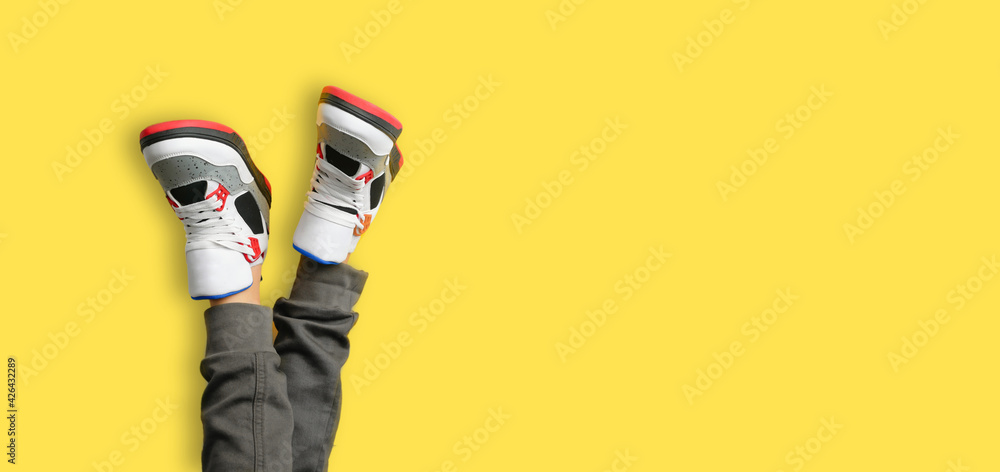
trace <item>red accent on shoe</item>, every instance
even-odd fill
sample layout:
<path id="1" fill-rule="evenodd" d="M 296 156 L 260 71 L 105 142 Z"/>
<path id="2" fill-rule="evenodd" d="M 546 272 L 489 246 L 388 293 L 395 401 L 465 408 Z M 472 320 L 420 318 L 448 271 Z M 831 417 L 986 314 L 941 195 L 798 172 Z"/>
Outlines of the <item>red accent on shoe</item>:
<path id="1" fill-rule="evenodd" d="M 335 86 L 325 86 L 322 92 L 329 93 L 358 107 L 367 112 L 379 117 L 387 122 L 398 130 L 402 130 L 402 124 L 393 116 L 384 110 L 371 103 L 345 91 Z"/>
<path id="2" fill-rule="evenodd" d="M 262 253 L 261 252 L 258 239 L 253 237 L 249 237 L 249 248 L 253 249 L 254 253 L 252 257 L 250 255 L 244 254 L 244 256 L 248 263 L 252 263 L 259 259 Z M 247 246 L 247 243 L 242 245 Z"/>
<path id="3" fill-rule="evenodd" d="M 174 201 L 170 198 L 169 194 L 165 194 L 165 196 L 168 201 L 173 208 L 179 208 L 179 205 Z"/>
<path id="4" fill-rule="evenodd" d="M 267 188 L 270 193 L 272 190 L 271 185 L 269 181 L 266 176 L 263 175 L 263 173 L 261 173 L 262 177 L 263 177 Z"/>
<path id="5" fill-rule="evenodd" d="M 215 195 L 220 201 L 220 206 L 215 211 L 221 211 L 225 208 L 226 201 L 230 193 L 224 186 L 220 184 L 216 190 L 206 195 L 206 200 Z"/>
<path id="6" fill-rule="evenodd" d="M 355 228 L 353 234 L 355 236 L 360 236 L 365 233 L 368 229 L 372 221 L 372 214 L 365 214 L 364 217 L 358 216 L 359 220 L 364 224 L 362 229 Z"/>
<path id="7" fill-rule="evenodd" d="M 236 134 L 234 130 L 224 125 L 210 121 L 198 120 L 176 120 L 152 125 L 144 129 L 140 134 L 140 139 L 152 134 L 173 129 L 189 127 L 204 128 L 225 132 L 225 133 Z"/>
<path id="8" fill-rule="evenodd" d="M 360 180 L 364 179 L 364 183 L 367 184 L 372 180 L 374 179 L 373 171 L 370 168 L 366 173 L 359 176 L 354 179 L 356 180 Z"/>
<path id="9" fill-rule="evenodd" d="M 323 159 L 322 149 L 322 145 L 319 143 L 317 144 L 316 157 L 318 159 Z"/>

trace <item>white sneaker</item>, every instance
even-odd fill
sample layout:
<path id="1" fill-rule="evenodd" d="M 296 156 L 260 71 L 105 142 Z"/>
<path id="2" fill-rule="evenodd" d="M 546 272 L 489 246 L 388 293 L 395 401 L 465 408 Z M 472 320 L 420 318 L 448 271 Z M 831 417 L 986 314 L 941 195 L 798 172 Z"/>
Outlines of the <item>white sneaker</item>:
<path id="1" fill-rule="evenodd" d="M 251 267 L 263 263 L 268 243 L 271 193 L 270 184 L 254 164 L 242 140 L 236 132 L 222 124 L 197 120 L 185 120 L 155 124 L 140 133 L 140 147 L 148 165 L 166 193 L 167 199 L 185 226 L 189 294 L 194 299 L 218 299 L 238 293 L 250 287 L 253 282 Z"/>
<path id="2" fill-rule="evenodd" d="M 355 249 L 362 235 L 369 227 L 379 209 L 388 185 L 402 164 L 402 158 L 395 143 L 402 129 L 400 122 L 390 114 L 370 103 L 335 87 L 324 87 L 317 114 L 318 143 L 311 190 L 307 195 L 305 207 L 293 237 L 293 247 L 302 254 L 322 264 L 335 264 L 343 262 Z"/>

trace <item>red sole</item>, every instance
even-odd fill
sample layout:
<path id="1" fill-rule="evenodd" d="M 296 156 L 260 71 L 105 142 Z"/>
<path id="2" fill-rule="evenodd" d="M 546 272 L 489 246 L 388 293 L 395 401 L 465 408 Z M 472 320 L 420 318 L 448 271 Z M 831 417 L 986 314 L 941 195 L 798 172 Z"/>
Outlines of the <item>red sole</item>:
<path id="1" fill-rule="evenodd" d="M 140 139 L 159 132 L 175 129 L 189 127 L 203 128 L 215 130 L 231 134 L 237 134 L 234 130 L 224 125 L 214 122 L 202 120 L 176 120 L 152 125 L 144 129 L 140 134 Z"/>

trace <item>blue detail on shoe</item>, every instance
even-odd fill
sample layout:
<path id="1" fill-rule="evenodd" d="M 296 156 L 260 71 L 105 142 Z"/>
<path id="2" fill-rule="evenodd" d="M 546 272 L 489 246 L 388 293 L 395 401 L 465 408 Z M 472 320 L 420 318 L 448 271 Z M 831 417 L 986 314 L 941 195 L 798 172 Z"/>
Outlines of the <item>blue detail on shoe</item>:
<path id="1" fill-rule="evenodd" d="M 252 284 L 246 287 L 226 294 L 220 295 L 211 296 L 195 297 L 190 297 L 194 300 L 212 300 L 219 299 L 234 295 L 246 290 L 250 288 L 254 284 L 250 283 Z"/>
<path id="2" fill-rule="evenodd" d="M 337 265 L 341 263 L 337 262 L 333 262 L 324 260 L 312 254 L 293 244 L 293 248 L 301 254 L 318 263 L 326 265 Z"/>

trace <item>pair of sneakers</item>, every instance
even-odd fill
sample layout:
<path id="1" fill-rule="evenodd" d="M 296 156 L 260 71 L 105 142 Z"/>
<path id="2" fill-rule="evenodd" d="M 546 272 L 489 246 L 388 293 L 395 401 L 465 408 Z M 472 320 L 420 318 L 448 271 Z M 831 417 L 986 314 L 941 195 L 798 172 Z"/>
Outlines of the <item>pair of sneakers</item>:
<path id="1" fill-rule="evenodd" d="M 148 165 L 166 194 L 166 198 L 185 227 L 189 293 L 195 300 L 223 298 L 246 290 L 254 283 L 251 267 L 262 264 L 267 253 L 270 228 L 271 185 L 252 160 L 242 138 L 229 127 L 209 121 L 181 120 L 151 125 L 140 133 L 140 147 Z M 316 122 L 318 135 L 314 170 L 304 209 L 293 237 L 293 249 L 321 264 L 337 264 L 346 260 L 378 212 L 388 186 L 404 161 L 395 143 L 402 129 L 400 122 L 384 110 L 339 88 L 330 86 L 324 88 L 319 103 Z"/>

